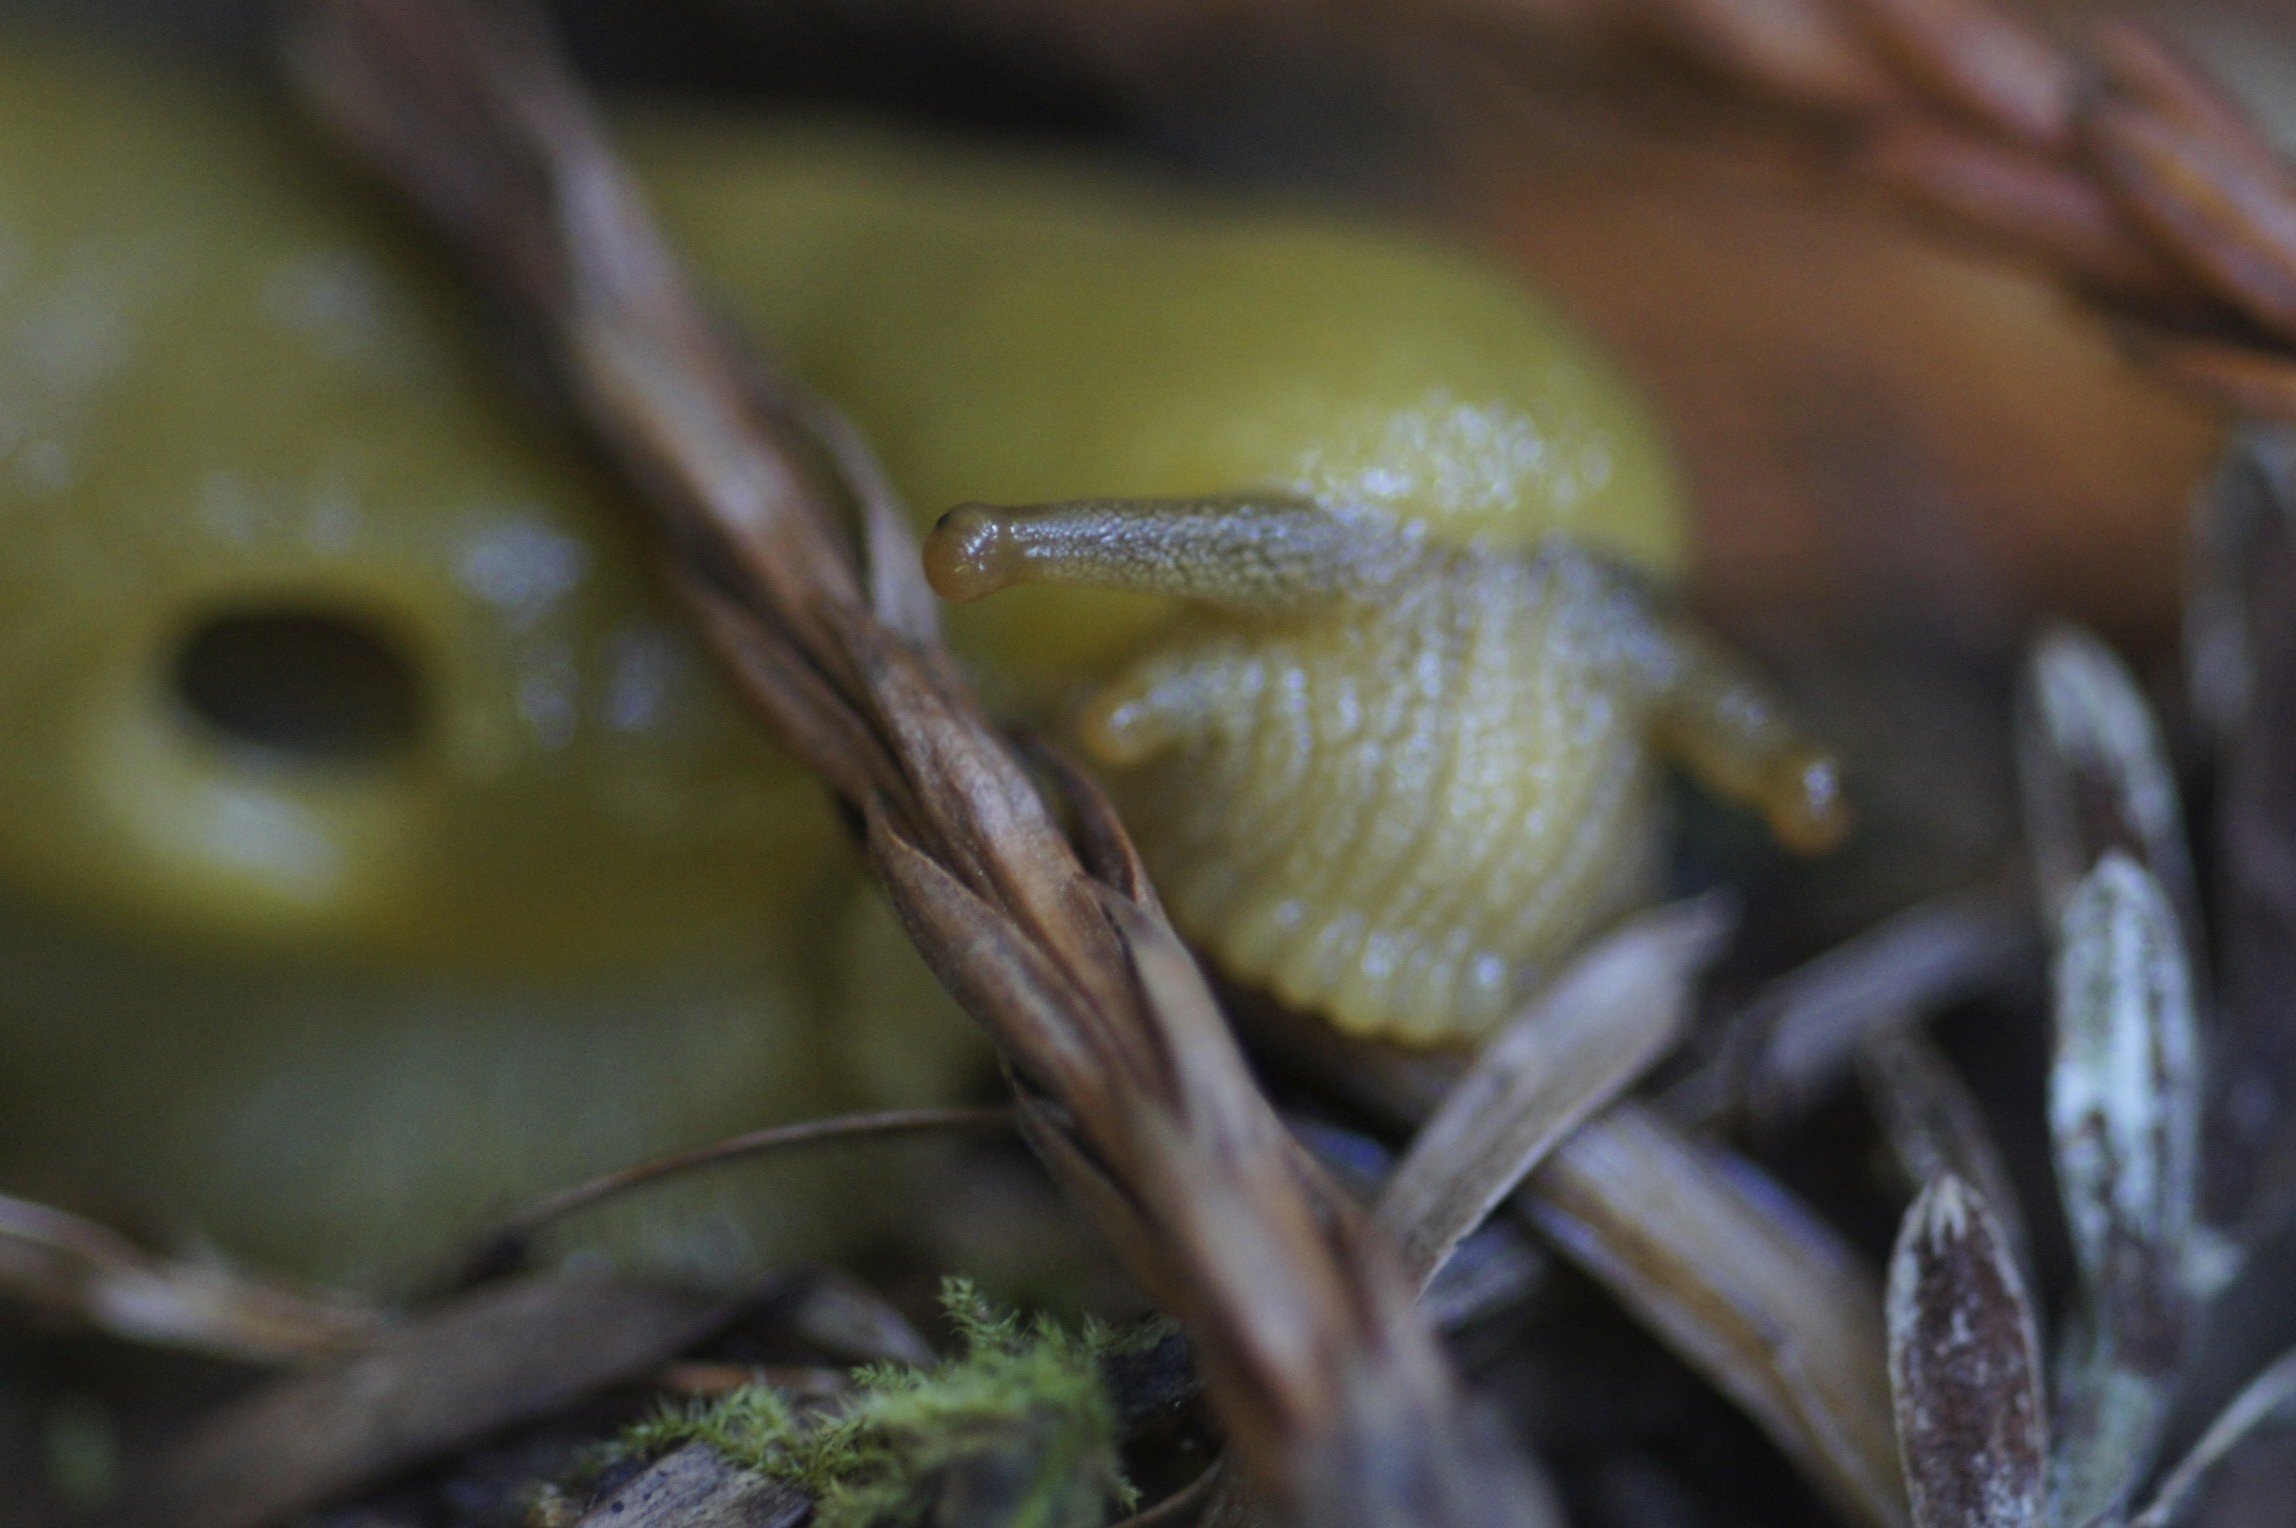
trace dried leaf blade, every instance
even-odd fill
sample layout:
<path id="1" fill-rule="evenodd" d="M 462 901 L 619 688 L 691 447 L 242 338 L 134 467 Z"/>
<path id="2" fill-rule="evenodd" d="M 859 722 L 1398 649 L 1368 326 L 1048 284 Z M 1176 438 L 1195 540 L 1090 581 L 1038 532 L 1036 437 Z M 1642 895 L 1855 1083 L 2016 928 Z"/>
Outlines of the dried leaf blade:
<path id="1" fill-rule="evenodd" d="M 1718 949 L 1731 920 L 1719 904 L 1703 900 L 1640 916 L 1573 962 L 1535 1002 L 1486 1047 L 1417 1137 L 1381 1196 L 1376 1214 L 1402 1245 L 1407 1266 L 1423 1290 L 1456 1247 L 1566 1134 L 1619 1094 L 1679 1041 L 1691 1016 L 1692 982 Z"/>
<path id="2" fill-rule="evenodd" d="M 2044 907 L 2052 920 L 2060 916 L 2076 885 L 2106 851 L 2118 847 L 2145 865 L 2170 899 L 2197 947 L 2198 911 L 2180 796 L 2156 722 L 2133 677 L 2105 643 L 2082 629 L 2061 624 L 2045 632 L 2033 646 L 2020 699 L 2017 742 L 2027 826 Z"/>
<path id="3" fill-rule="evenodd" d="M 1978 1102 L 1946 1056 L 1923 1030 L 1909 1029 L 1878 1034 L 1869 1040 L 1861 1056 L 1861 1075 L 1873 1113 L 1911 1191 L 1917 1192 L 1950 1172 L 1983 1198 L 2019 1270 L 2030 1270 L 2030 1241 L 2006 1161 Z"/>
<path id="4" fill-rule="evenodd" d="M 2037 1522 L 2045 1499 L 2048 1441 L 2042 1389 L 2042 1360 L 2030 1304 L 2003 1233 L 1981 1194 L 1949 1174 L 1927 1187 L 1905 1215 L 1892 1259 L 1887 1294 L 1891 1376 L 1900 1449 L 1916 1528 L 2027 1528 Z"/>
<path id="5" fill-rule="evenodd" d="M 2064 910 L 2056 966 L 2056 1054 L 2050 1077 L 2049 1113 L 2059 1185 L 2081 1280 L 2080 1317 L 2059 1361 L 2059 1440 L 2050 1493 L 2060 1520 L 2083 1523 L 2118 1509 L 2146 1468 L 2157 1443 L 2193 1324 L 2193 1271 L 2188 1262 L 2196 1220 L 2200 1084 L 2195 1017 L 2181 931 L 2159 885 L 2135 859 L 2113 849 L 2077 887 Z"/>
<path id="6" fill-rule="evenodd" d="M 1760 1424 L 1813 1483 L 1852 1519 L 1885 1528 L 1908 1522 L 1896 1446 L 1880 1291 L 1849 1250 L 1751 1165 L 1676 1132 L 1650 1110 L 1630 1101 L 1616 1104 L 1561 1143 L 1518 1200 L 1535 1225 Z"/>
<path id="7" fill-rule="evenodd" d="M 2212 1020 L 2205 1134 L 2206 1216 L 2211 1225 L 2233 1227 L 2250 1246 L 2279 1232 L 2296 1198 L 2296 951 L 2296 429 L 2251 425 L 2238 434 L 2196 508 L 2186 639 L 2193 691 L 2216 736 L 2219 774 L 2214 911 L 2220 961 L 2217 1004 Z"/>
<path id="8" fill-rule="evenodd" d="M 157 1461 L 131 1520 L 183 1528 L 256 1528 L 524 1419 L 545 1416 L 590 1392 L 643 1375 L 725 1323 L 740 1305 L 724 1297 L 556 1274 L 482 1289 L 402 1326 L 377 1350 L 335 1367 L 280 1381 L 209 1419 Z"/>

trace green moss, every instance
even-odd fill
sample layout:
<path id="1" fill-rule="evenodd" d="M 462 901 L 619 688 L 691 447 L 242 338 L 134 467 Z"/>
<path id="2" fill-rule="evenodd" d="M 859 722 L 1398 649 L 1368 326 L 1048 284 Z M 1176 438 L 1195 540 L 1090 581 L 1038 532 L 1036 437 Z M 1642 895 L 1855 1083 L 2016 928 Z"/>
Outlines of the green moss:
<path id="1" fill-rule="evenodd" d="M 667 1410 L 630 1429 L 620 1442 L 625 1455 L 648 1456 L 700 1441 L 734 1463 L 800 1484 L 816 1498 L 819 1528 L 880 1528 L 937 1521 L 994 1522 L 1016 1528 L 1088 1528 L 1106 1521 L 1110 1504 L 1129 1510 L 1136 1495 L 1122 1474 L 1115 1410 L 1101 1378 L 1098 1359 L 1123 1342 L 1095 1324 L 1078 1333 L 992 1306 L 964 1279 L 945 1283 L 942 1302 L 965 1350 L 960 1357 L 926 1370 L 874 1365 L 857 1372 L 853 1393 L 833 1410 L 802 1416 L 767 1387 L 746 1387 L 719 1400 Z"/>

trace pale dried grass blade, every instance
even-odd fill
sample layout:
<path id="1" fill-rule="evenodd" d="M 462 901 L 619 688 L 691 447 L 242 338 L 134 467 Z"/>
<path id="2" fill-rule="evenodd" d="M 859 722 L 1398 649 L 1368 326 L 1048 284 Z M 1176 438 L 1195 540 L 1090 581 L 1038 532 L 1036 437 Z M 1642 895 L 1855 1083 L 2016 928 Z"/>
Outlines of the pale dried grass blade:
<path id="1" fill-rule="evenodd" d="M 1653 1107 L 1630 1100 L 1614 1104 L 1564 1140 L 1517 1193 L 1514 1207 L 1666 1344 L 1754 1418 L 1813 1483 L 1857 1522 L 1887 1526 L 1906 1522 L 1895 1452 L 1879 1288 L 1841 1241 L 1749 1162 L 1684 1134 Z M 1283 1063 L 1382 1119 L 1409 1125 L 1431 1115 L 1457 1074 L 1455 1060 L 1342 1035 L 1326 1024 L 1264 1008 L 1249 1012 L 1257 1043 Z"/>
<path id="2" fill-rule="evenodd" d="M 214 1416 L 157 1460 L 127 1519 L 170 1528 L 258 1528 L 521 1421 L 550 1415 L 583 1396 L 652 1373 L 667 1359 L 718 1329 L 740 1308 L 738 1299 L 556 1275 L 485 1288 L 401 1325 L 375 1351 L 328 1369 L 280 1381 Z"/>
<path id="3" fill-rule="evenodd" d="M 1949 1174 L 1924 1189 L 1904 1218 L 1891 1263 L 1887 1295 L 1891 1380 L 1907 1487 L 1915 1528 L 2037 1528 L 2046 1495 L 2048 1436 L 2042 1389 L 2042 1360 L 2029 1299 L 2003 1235 L 1981 1194 Z"/>
<path id="4" fill-rule="evenodd" d="M 2296 179 L 2278 162 L 2259 163 L 2248 149 L 2139 105 L 2107 100 L 2090 110 L 2084 124 L 2090 152 L 2134 217 L 2214 291 L 2285 341 L 2296 342 Z"/>
<path id="5" fill-rule="evenodd" d="M 2198 898 L 2178 787 L 2157 724 L 2134 678 L 2106 644 L 2085 630 L 2060 623 L 2043 632 L 2030 654 L 2019 699 L 2016 742 L 2027 828 L 2044 914 L 2054 924 L 2078 885 L 2107 850 L 2119 848 L 2145 866 L 2174 906 L 2191 952 L 2202 948 Z"/>
<path id="6" fill-rule="evenodd" d="M 1916 1190 L 1947 1175 L 1955 1176 L 1983 1198 L 2018 1268 L 2029 1272 L 2031 1242 L 2001 1150 L 1974 1096 L 1935 1043 L 1921 1030 L 1909 1027 L 1881 1032 L 1869 1039 L 1860 1058 L 1861 1078 L 1881 1131 L 1911 1189 Z"/>
<path id="7" fill-rule="evenodd" d="M 671 1452 L 604 1497 L 575 1523 L 573 1528 L 799 1528 L 813 1513 L 814 1501 L 795 1485 L 734 1466 L 705 1444 L 695 1443 Z"/>
<path id="8" fill-rule="evenodd" d="M 2296 1350 L 2291 1349 L 2255 1376 L 2223 1409 L 2180 1461 L 2167 1472 L 2144 1508 L 2129 1520 L 2128 1528 L 2171 1528 L 2194 1506 L 2211 1476 L 2246 1444 L 2269 1432 L 2296 1425 Z"/>
<path id="9" fill-rule="evenodd" d="M 1880 1291 L 1846 1246 L 1746 1162 L 1676 1133 L 1651 1111 L 1630 1101 L 1613 1107 L 1568 1138 L 1541 1167 L 1517 1202 L 1539 1228 L 1762 1426 L 1819 1490 L 1853 1521 L 1893 1528 L 1908 1522 L 1895 1441 Z"/>
<path id="10" fill-rule="evenodd" d="M 2063 913 L 2054 973 L 2056 1052 L 2050 1079 L 2049 1113 L 2057 1175 L 2082 1286 L 2077 1320 L 2059 1359 L 2058 1442 L 2050 1492 L 2057 1521 L 2078 1526 L 2122 1509 L 2154 1453 L 2194 1325 L 2195 1244 L 2200 1088 L 2196 1023 L 2181 931 L 2164 895 L 2145 868 L 2121 850 L 2110 850 L 2075 891 Z"/>
<path id="11" fill-rule="evenodd" d="M 1889 191 L 2011 254 L 2039 261 L 2089 290 L 2158 309 L 2190 307 L 2190 284 L 2141 238 L 2113 199 L 2091 179 L 2065 165 L 1997 144 L 1970 131 L 1917 120 L 1885 123 L 1874 131 L 1861 156 L 1861 167 Z"/>
<path id="12" fill-rule="evenodd" d="M 1534 1293 L 1551 1272 L 1551 1259 L 1529 1229 L 1512 1216 L 1487 1220 L 1459 1242 L 1419 1294 L 1423 1318 L 1439 1330 L 1452 1332 L 1520 1303 Z M 1402 1153 L 1373 1138 L 1316 1118 L 1287 1113 L 1284 1123 L 1293 1136 L 1353 1197 L 1374 1202 L 1391 1178 Z"/>
<path id="13" fill-rule="evenodd" d="M 1792 1119 L 1848 1075 L 1864 1040 L 1879 1030 L 1913 1022 L 1945 1006 L 2020 977 L 2039 961 L 2039 937 L 2024 899 L 1990 887 L 1942 895 L 1907 908 L 1764 987 L 1730 1020 L 1718 1060 L 1668 1091 L 1668 1110 L 1693 1123 L 1711 1123 L 1744 1107 L 1760 1123 Z"/>
<path id="14" fill-rule="evenodd" d="M 1719 949 L 1733 921 L 1721 905 L 1706 899 L 1639 916 L 1578 958 L 1517 1018 L 1487 1045 L 1416 1138 L 1378 1201 L 1376 1215 L 1401 1244 L 1409 1273 L 1424 1290 L 1463 1237 L 1476 1228 L 1563 1136 L 1621 1093 L 1679 1042 L 1692 1016 L 1693 982 Z"/>
<path id="15" fill-rule="evenodd" d="M 2205 1212 L 2210 1225 L 2238 1227 L 2242 1241 L 2252 1245 L 2276 1233 L 2296 1207 L 2296 429 L 2250 426 L 2238 436 L 2198 508 L 2186 634 L 2193 689 L 2216 736 L 2219 765 L 2214 921 L 2221 961 L 2204 1132 Z"/>
<path id="16" fill-rule="evenodd" d="M 257 1363 L 297 1363 L 334 1357 L 369 1347 L 388 1330 L 384 1314 L 343 1297 L 257 1282 L 215 1265 L 161 1259 L 97 1222 L 30 1201 L 0 1195 L 0 1294 L 27 1302 L 53 1318 L 84 1325 L 125 1340 Z"/>
<path id="17" fill-rule="evenodd" d="M 2070 60 L 2005 10 L 1983 0 L 1843 0 L 1905 76 L 1930 98 L 2016 144 L 2046 152 L 2058 151 L 2070 142 L 2078 78 Z"/>

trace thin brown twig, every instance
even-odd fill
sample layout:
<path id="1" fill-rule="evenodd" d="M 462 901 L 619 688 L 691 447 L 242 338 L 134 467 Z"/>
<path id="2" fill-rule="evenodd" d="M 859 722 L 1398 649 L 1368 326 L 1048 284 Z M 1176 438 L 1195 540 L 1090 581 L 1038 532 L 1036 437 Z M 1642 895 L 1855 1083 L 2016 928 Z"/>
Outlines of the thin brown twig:
<path id="1" fill-rule="evenodd" d="M 525 6 L 416 0 L 307 0 L 292 9 L 291 64 L 307 99 L 332 129 L 426 213 L 486 282 L 535 321 L 582 418 L 642 489 L 664 535 L 677 581 L 756 706 L 862 815 L 871 856 L 928 962 L 1004 1052 L 1026 1134 L 1145 1288 L 1185 1324 L 1237 1456 L 1284 1510 L 1325 1523 L 1521 1521 L 1526 1477 L 1510 1448 L 1474 1424 L 1414 1304 L 1394 1247 L 1293 1147 L 1248 1073 L 1202 977 L 1150 898 L 1121 837 L 1094 844 L 1099 878 L 1083 866 L 1028 775 L 911 617 L 930 608 L 907 537 L 878 512 L 854 538 L 808 463 L 832 454 L 789 401 L 802 393 L 764 370 L 707 317 L 608 145 L 604 132 Z"/>
<path id="2" fill-rule="evenodd" d="M 948 1107 L 840 1115 L 757 1130 L 695 1148 L 669 1153 L 607 1173 L 533 1201 L 506 1217 L 489 1239 L 525 1241 L 550 1223 L 620 1193 L 676 1175 L 801 1146 L 905 1134 L 1014 1127 L 1015 1118 L 1010 1108 Z"/>
<path id="3" fill-rule="evenodd" d="M 1223 1475 L 1223 1460 L 1216 1458 L 1188 1483 L 1159 1500 L 1112 1524 L 1109 1528 L 1154 1528 L 1181 1521 L 1207 1500 Z"/>

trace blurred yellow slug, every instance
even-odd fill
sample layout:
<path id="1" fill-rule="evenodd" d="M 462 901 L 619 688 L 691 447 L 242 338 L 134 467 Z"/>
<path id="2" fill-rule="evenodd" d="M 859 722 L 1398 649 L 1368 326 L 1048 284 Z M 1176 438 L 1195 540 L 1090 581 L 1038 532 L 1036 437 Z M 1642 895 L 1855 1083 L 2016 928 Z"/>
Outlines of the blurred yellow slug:
<path id="1" fill-rule="evenodd" d="M 0 60 L 0 963 L 0 1190 L 136 1210 L 266 1263 L 382 1288 L 421 1276 L 515 1199 L 656 1152 L 792 1116 L 948 1096 L 970 1071 L 973 1043 L 873 899 L 818 788 L 753 727 L 681 627 L 627 504 L 506 385 L 462 294 L 416 237 L 256 93 L 56 50 Z M 930 579 L 957 606 L 951 636 L 1000 706 L 1067 726 L 1108 776 L 1183 927 L 1230 971 L 1356 1030 L 1432 1042 L 1484 1034 L 1578 940 L 1650 893 L 1659 834 L 1651 758 L 1662 751 L 1808 848 L 1839 830 L 1832 771 L 1729 660 L 1657 604 L 1687 555 L 1673 477 L 1639 406 L 1569 330 L 1508 282 L 1448 254 L 1309 217 L 1205 204 L 1086 171 L 860 133 L 664 115 L 633 124 L 633 153 L 676 238 L 765 345 L 857 418 L 926 527 Z M 831 1247 L 873 1223 L 848 1169 L 775 1167 L 770 1189 L 650 1197 L 594 1236 L 626 1252 L 739 1266 Z"/>

